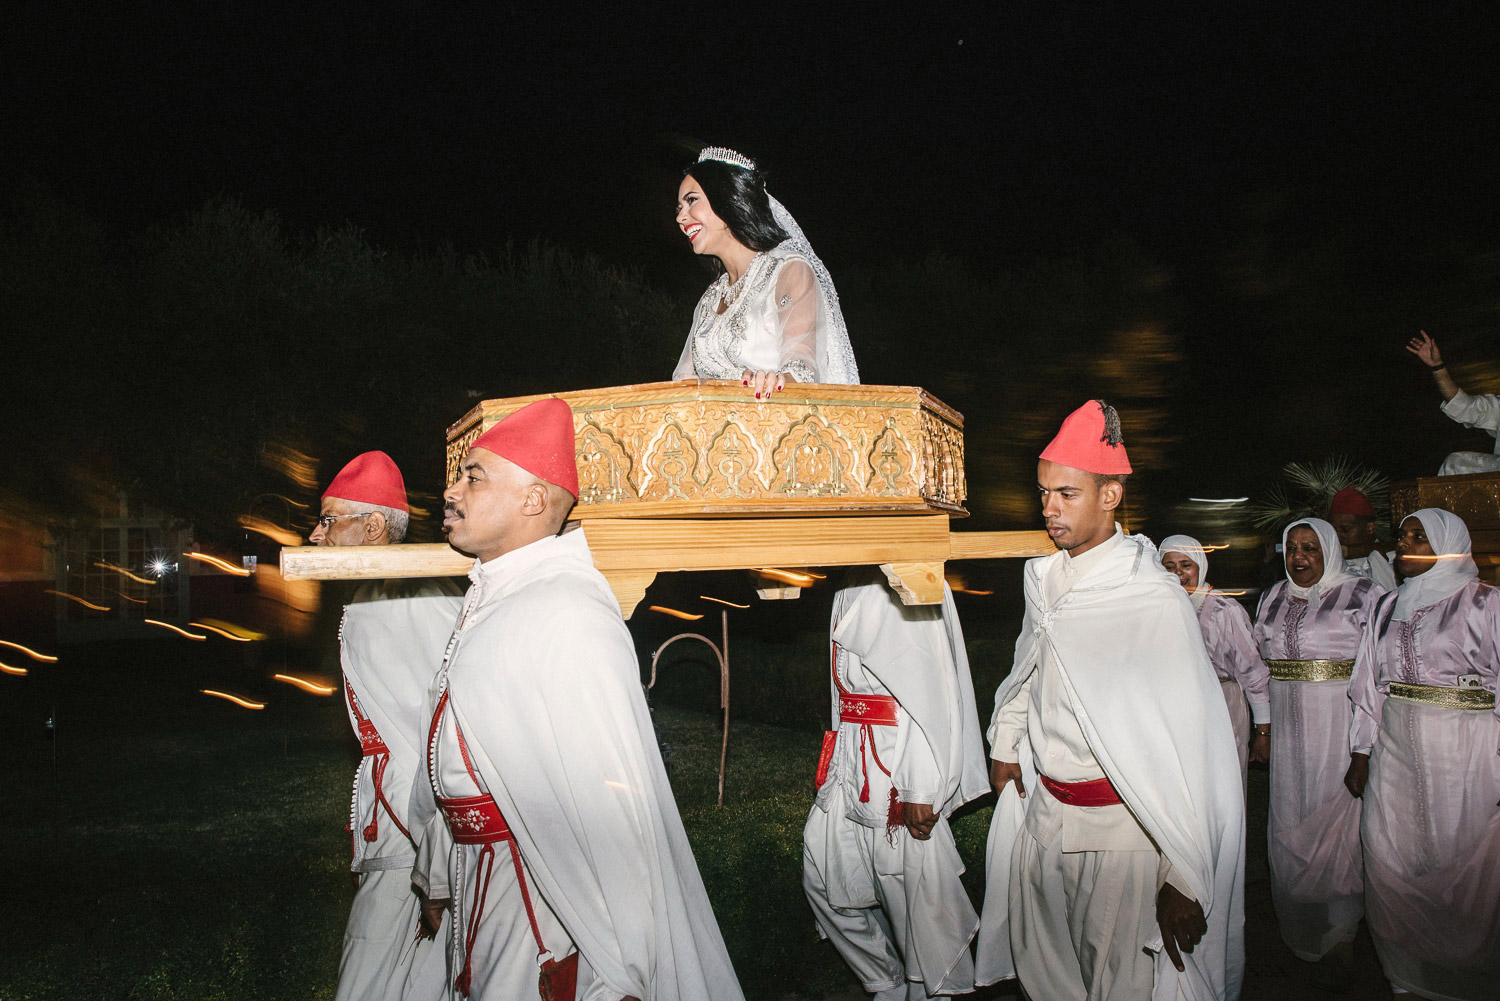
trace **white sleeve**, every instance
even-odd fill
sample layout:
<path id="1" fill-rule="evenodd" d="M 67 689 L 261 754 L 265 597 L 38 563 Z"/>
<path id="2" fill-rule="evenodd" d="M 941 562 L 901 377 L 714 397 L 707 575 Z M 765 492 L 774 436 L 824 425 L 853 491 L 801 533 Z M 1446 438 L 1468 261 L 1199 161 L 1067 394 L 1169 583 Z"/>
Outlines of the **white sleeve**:
<path id="1" fill-rule="evenodd" d="M 938 802 L 943 777 L 929 740 L 915 720 L 907 716 L 898 735 L 897 762 L 892 773 L 892 780 L 902 803 L 926 803 L 937 809 L 943 805 Z"/>
<path id="2" fill-rule="evenodd" d="M 672 373 L 672 381 L 676 381 L 688 379 L 693 379 L 697 377 L 692 354 L 693 334 L 690 332 L 678 362 Z"/>
<path id="3" fill-rule="evenodd" d="M 827 326 L 820 291 L 812 268 L 806 261 L 793 257 L 779 267 L 773 292 L 776 306 L 776 330 L 780 347 L 779 369 L 800 382 L 818 382 L 820 375 L 818 370 L 819 342 Z"/>
<path id="4" fill-rule="evenodd" d="M 413 865 L 412 882 L 430 902 L 451 899 L 452 893 L 449 878 L 449 857 L 453 842 L 444 815 L 438 810 L 425 764 L 414 780 L 411 802 L 411 835 L 416 847 L 416 858 Z"/>
<path id="5" fill-rule="evenodd" d="M 1468 427 L 1480 428 L 1494 435 L 1500 434 L 1500 396 L 1492 395 L 1484 395 L 1472 396 L 1460 389 L 1455 396 L 1441 405 L 1442 411 L 1452 419 Z"/>
<path id="6" fill-rule="evenodd" d="M 992 760 L 1017 761 L 1019 743 L 1027 728 L 1030 689 L 1037 674 L 1035 670 L 1004 706 L 996 706 L 987 737 L 991 745 L 990 756 Z"/>

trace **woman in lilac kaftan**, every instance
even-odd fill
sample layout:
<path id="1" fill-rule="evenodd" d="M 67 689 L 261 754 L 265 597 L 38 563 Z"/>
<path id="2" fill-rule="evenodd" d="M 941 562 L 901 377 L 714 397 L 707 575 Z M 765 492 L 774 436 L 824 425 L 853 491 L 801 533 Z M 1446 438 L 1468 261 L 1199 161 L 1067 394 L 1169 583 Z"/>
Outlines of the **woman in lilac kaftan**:
<path id="1" fill-rule="evenodd" d="M 1199 540 L 1183 535 L 1172 535 L 1163 540 L 1159 549 L 1162 566 L 1179 577 L 1194 607 L 1202 636 L 1226 701 L 1237 745 L 1242 782 L 1246 783 L 1248 761 L 1268 761 L 1270 711 L 1269 672 L 1259 653 L 1248 614 L 1236 600 L 1212 588 L 1207 581 L 1207 554 Z M 1253 746 L 1251 739 L 1252 724 L 1256 733 Z"/>
<path id="2" fill-rule="evenodd" d="M 1264 593 L 1257 612 L 1256 637 L 1270 674 L 1271 742 L 1268 850 L 1273 902 L 1283 940 L 1298 958 L 1316 963 L 1338 946 L 1344 956 L 1363 914 L 1358 802 L 1348 795 L 1341 780 L 1348 764 L 1346 738 L 1352 713 L 1347 684 L 1365 623 L 1382 590 L 1369 580 L 1346 574 L 1336 530 L 1325 520 L 1308 518 L 1292 523 L 1283 533 L 1287 578 Z"/>
<path id="3" fill-rule="evenodd" d="M 1467 528 L 1457 516 L 1439 509 L 1421 509 L 1403 522 L 1396 565 L 1407 577 L 1400 588 L 1380 598 L 1365 632 L 1350 687 L 1355 709 L 1350 735 L 1349 791 L 1364 798 L 1363 825 L 1367 921 L 1386 975 L 1395 987 L 1438 1001 L 1476 1001 L 1500 996 L 1500 718 L 1496 709 L 1497 665 L 1500 661 L 1500 590 L 1478 581 Z"/>

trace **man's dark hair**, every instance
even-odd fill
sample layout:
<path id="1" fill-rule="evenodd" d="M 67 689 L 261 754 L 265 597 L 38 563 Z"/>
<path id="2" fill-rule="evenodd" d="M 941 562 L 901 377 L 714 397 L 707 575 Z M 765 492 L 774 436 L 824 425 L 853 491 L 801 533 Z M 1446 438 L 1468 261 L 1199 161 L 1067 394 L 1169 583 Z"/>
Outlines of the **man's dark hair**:
<path id="1" fill-rule="evenodd" d="M 722 219 L 735 239 L 748 248 L 757 252 L 768 251 L 787 239 L 788 235 L 773 217 L 766 188 L 764 172 L 758 169 L 751 170 L 716 160 L 705 160 L 691 165 L 682 172 L 684 177 L 691 176 L 698 182 L 715 214 Z"/>
<path id="2" fill-rule="evenodd" d="M 1119 483 L 1122 487 L 1125 485 L 1128 474 L 1114 474 L 1092 473 L 1096 487 L 1100 488 L 1104 487 L 1107 483 L 1114 482 Z"/>

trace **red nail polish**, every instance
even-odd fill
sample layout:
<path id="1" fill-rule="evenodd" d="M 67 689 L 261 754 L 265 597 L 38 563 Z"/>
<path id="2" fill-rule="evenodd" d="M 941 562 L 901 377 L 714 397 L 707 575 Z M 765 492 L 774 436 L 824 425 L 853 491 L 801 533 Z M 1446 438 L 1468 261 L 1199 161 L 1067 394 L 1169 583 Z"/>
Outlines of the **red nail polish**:
<path id="1" fill-rule="evenodd" d="M 758 392 L 755 394 L 757 399 L 761 399 L 761 394 L 762 393 Z"/>

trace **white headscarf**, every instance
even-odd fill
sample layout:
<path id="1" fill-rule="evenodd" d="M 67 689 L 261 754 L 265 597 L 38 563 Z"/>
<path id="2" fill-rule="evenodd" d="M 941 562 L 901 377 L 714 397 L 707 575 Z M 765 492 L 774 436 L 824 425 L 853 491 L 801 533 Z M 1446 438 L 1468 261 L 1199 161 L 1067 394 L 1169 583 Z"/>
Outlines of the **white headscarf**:
<path id="1" fill-rule="evenodd" d="M 1420 521 L 1433 551 L 1439 557 L 1450 557 L 1436 559 L 1424 573 L 1406 578 L 1398 589 L 1393 619 L 1408 622 L 1414 613 L 1453 595 L 1477 577 L 1477 568 L 1472 556 L 1470 533 L 1462 519 L 1448 511 L 1436 508 L 1424 508 L 1411 515 Z"/>
<path id="2" fill-rule="evenodd" d="M 1200 608 L 1210 589 L 1207 578 L 1207 562 L 1206 553 L 1201 543 L 1194 538 L 1184 535 L 1171 535 L 1162 541 L 1158 549 L 1158 561 L 1160 562 L 1168 552 L 1176 552 L 1187 556 L 1197 565 L 1199 572 L 1199 582 L 1197 588 L 1188 594 L 1195 608 Z"/>
<path id="3" fill-rule="evenodd" d="M 1305 588 L 1296 585 L 1287 570 L 1287 581 L 1293 596 L 1306 600 L 1310 605 L 1317 606 L 1324 595 L 1346 581 L 1355 579 L 1353 575 L 1344 571 L 1342 549 L 1336 530 L 1327 520 L 1315 518 L 1300 518 L 1290 523 L 1283 531 L 1282 539 L 1283 565 L 1285 570 L 1286 541 L 1290 531 L 1298 526 L 1306 526 L 1312 529 L 1317 536 L 1324 561 L 1324 573 L 1318 582 Z"/>

